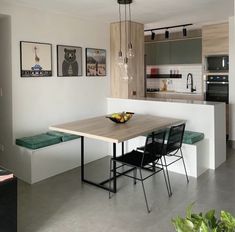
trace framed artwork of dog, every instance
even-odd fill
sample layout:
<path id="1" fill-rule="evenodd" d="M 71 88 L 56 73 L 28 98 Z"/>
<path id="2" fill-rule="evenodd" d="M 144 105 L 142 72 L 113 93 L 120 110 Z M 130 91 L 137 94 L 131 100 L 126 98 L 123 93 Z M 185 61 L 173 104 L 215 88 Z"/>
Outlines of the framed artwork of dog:
<path id="1" fill-rule="evenodd" d="M 61 45 L 57 45 L 57 76 L 60 77 L 80 76 L 82 76 L 82 48 L 80 47 L 71 46 Z"/>

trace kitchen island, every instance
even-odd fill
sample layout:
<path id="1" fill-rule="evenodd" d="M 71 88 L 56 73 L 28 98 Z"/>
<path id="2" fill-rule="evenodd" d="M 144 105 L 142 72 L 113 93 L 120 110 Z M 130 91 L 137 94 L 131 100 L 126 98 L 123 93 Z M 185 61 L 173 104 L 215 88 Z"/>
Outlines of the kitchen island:
<path id="1" fill-rule="evenodd" d="M 225 103 L 189 100 L 167 99 L 147 98 L 131 99 L 109 98 L 107 100 L 107 109 L 108 113 L 118 112 L 125 111 L 129 111 L 134 112 L 140 114 L 150 114 L 159 116 L 177 118 L 181 119 L 186 120 L 186 130 L 200 132 L 204 132 L 204 139 L 206 143 L 203 148 L 204 152 L 203 157 L 203 161 L 205 168 L 211 169 L 215 169 L 223 163 L 226 159 L 226 142 L 225 119 Z"/>

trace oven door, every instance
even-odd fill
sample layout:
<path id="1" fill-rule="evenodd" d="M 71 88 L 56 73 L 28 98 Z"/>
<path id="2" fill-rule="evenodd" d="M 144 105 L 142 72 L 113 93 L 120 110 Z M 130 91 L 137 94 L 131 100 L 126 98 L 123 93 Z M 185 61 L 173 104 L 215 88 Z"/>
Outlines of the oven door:
<path id="1" fill-rule="evenodd" d="M 206 84 L 206 101 L 210 101 L 225 102 L 227 104 L 228 104 L 229 98 L 229 87 L 228 82 L 217 82 L 207 81 Z"/>

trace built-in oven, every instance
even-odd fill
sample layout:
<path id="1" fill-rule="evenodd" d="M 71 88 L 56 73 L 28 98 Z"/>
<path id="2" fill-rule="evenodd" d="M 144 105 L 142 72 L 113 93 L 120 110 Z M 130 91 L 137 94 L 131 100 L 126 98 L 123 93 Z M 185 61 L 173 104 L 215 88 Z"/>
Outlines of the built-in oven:
<path id="1" fill-rule="evenodd" d="M 229 86 L 228 75 L 209 75 L 207 76 L 206 85 L 206 101 L 210 101 L 225 102 L 227 105 L 229 102 Z"/>

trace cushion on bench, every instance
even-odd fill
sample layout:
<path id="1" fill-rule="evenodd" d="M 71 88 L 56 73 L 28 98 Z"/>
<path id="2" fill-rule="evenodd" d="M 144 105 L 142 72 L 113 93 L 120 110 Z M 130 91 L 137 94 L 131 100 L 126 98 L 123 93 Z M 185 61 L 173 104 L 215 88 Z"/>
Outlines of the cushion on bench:
<path id="1" fill-rule="evenodd" d="M 20 138 L 15 140 L 17 145 L 25 147 L 31 149 L 36 149 L 48 146 L 62 142 L 60 141 L 62 140 L 58 137 L 46 134 L 47 133 L 42 133 L 44 134 L 40 134 L 33 136 Z"/>
<path id="2" fill-rule="evenodd" d="M 186 130 L 184 133 L 183 139 L 183 143 L 188 144 L 193 144 L 199 141 L 204 139 L 204 133 L 199 132 L 189 131 Z M 169 130 L 171 129 L 167 128 L 166 131 L 166 139 L 167 141 L 169 134 Z"/>
<path id="3" fill-rule="evenodd" d="M 191 131 L 185 131 L 184 134 L 183 139 L 183 143 L 188 144 L 193 144 L 199 141 L 204 139 L 204 133 Z"/>
<path id="4" fill-rule="evenodd" d="M 46 133 L 49 135 L 55 136 L 59 138 L 61 138 L 59 139 L 63 142 L 69 141 L 71 140 L 80 138 L 80 136 L 72 134 L 62 132 L 54 131 L 50 131 Z"/>

